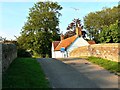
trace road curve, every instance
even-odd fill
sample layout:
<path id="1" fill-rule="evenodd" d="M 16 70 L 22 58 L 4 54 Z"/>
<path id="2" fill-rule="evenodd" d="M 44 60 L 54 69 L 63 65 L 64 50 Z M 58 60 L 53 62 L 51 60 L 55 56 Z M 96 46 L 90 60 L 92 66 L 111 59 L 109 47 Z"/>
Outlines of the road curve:
<path id="1" fill-rule="evenodd" d="M 43 69 L 53 89 L 54 88 L 101 88 L 95 83 L 93 83 L 95 82 L 89 79 L 89 78 L 85 76 L 74 68 L 69 65 L 62 62 L 61 61 L 50 58 L 41 58 L 37 59 L 38 61 L 39 63 L 40 61 L 41 66 Z"/>

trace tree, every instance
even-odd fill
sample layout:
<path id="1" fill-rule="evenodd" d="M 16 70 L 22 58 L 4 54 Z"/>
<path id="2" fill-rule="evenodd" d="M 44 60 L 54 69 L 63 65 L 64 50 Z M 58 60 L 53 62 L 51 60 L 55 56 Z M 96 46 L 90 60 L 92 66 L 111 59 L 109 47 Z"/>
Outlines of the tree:
<path id="1" fill-rule="evenodd" d="M 110 25 L 115 23 L 117 19 L 118 21 L 120 13 L 120 12 L 117 11 L 120 10 L 120 8 L 117 7 L 119 6 L 116 6 L 112 8 L 103 8 L 103 10 L 95 12 L 92 12 L 88 14 L 88 15 L 84 17 L 84 26 L 86 30 L 88 30 L 90 38 L 96 40 L 94 41 L 99 42 L 99 34 L 103 29 L 104 26 L 108 26 L 109 28 Z"/>
<path id="2" fill-rule="evenodd" d="M 64 35 L 64 39 L 68 38 L 69 37 L 74 36 L 76 34 L 75 30 L 71 31 L 67 31 Z"/>
<path id="3" fill-rule="evenodd" d="M 35 53 L 36 53 L 42 56 L 43 57 L 52 55 L 51 54 L 51 43 L 54 39 L 55 40 L 59 38 L 59 27 L 58 29 L 59 21 L 59 16 L 61 16 L 61 13 L 58 12 L 63 8 L 56 2 L 53 2 L 47 1 L 45 2 L 39 2 L 35 4 L 34 5 L 31 9 L 30 7 L 29 15 L 27 19 L 27 22 L 25 24 L 22 29 L 21 36 L 17 39 L 20 46 L 23 48 L 31 50 Z"/>
<path id="4" fill-rule="evenodd" d="M 74 31 L 78 25 L 82 27 L 83 27 L 81 24 L 81 20 L 78 18 L 79 19 L 75 19 L 68 25 L 67 30 L 71 30 Z"/>
<path id="5" fill-rule="evenodd" d="M 83 28 L 82 24 L 81 26 L 81 21 L 78 17 L 78 19 L 75 19 L 68 25 L 67 30 L 69 30 L 65 33 L 64 37 L 65 36 L 64 38 L 67 38 L 75 35 L 76 33 L 76 27 L 80 26 L 82 30 Z M 82 31 L 82 36 L 85 37 L 86 32 L 84 31 Z"/>
<path id="6" fill-rule="evenodd" d="M 3 39 L 0 35 L 0 41 L 4 41 L 4 37 Z"/>
<path id="7" fill-rule="evenodd" d="M 3 38 L 1 35 L 0 38 L 0 42 L 2 42 L 6 41 L 6 38 Z"/>
<path id="8" fill-rule="evenodd" d="M 120 32 L 119 31 L 120 29 L 118 25 L 118 21 L 117 19 L 116 23 L 112 24 L 109 26 L 104 26 L 103 29 L 99 35 L 99 40 L 100 42 L 109 43 L 120 43 Z"/>

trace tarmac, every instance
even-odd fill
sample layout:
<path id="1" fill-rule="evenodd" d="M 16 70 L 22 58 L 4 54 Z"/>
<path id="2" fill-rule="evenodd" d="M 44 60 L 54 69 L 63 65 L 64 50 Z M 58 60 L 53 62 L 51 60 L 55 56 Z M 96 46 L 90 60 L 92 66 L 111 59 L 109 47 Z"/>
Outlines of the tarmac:
<path id="1" fill-rule="evenodd" d="M 84 59 L 79 59 L 74 58 L 63 61 L 57 60 L 58 59 L 46 58 L 41 58 L 37 59 L 40 64 L 42 68 L 45 73 L 46 77 L 49 81 L 52 88 L 98 88 L 109 88 L 118 89 L 118 76 L 113 73 L 111 73 L 103 68 L 97 65 L 91 63 Z"/>

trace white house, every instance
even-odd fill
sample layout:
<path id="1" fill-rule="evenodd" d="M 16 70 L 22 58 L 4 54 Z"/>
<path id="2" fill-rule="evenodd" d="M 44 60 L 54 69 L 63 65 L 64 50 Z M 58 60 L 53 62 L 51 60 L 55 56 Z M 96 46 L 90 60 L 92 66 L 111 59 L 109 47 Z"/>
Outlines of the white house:
<path id="1" fill-rule="evenodd" d="M 86 46 L 90 44 L 96 44 L 94 43 L 96 42 L 92 41 L 87 42 L 87 41 L 83 39 L 81 31 L 81 28 L 80 27 L 76 27 L 76 35 L 73 36 L 68 38 L 64 39 L 64 35 L 61 35 L 61 41 L 56 41 L 52 42 L 52 51 L 51 49 L 52 53 L 52 58 L 64 58 L 69 57 L 69 53 L 74 49 L 82 46 Z"/>

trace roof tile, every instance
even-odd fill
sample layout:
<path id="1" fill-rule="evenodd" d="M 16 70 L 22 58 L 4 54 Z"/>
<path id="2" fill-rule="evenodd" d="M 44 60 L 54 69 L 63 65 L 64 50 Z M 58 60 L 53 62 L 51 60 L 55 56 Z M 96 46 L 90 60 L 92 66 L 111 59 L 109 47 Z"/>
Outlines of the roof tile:
<path id="1" fill-rule="evenodd" d="M 55 49 L 58 45 L 60 42 L 61 41 L 54 41 L 53 43 L 54 49 L 55 51 Z"/>
<path id="2" fill-rule="evenodd" d="M 60 42 L 56 48 L 55 47 L 55 51 L 58 51 L 62 48 L 60 47 L 68 48 L 66 47 L 70 46 L 70 44 L 76 40 L 77 36 L 75 35 L 73 36 L 68 38 L 61 41 Z"/>

